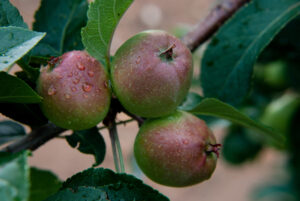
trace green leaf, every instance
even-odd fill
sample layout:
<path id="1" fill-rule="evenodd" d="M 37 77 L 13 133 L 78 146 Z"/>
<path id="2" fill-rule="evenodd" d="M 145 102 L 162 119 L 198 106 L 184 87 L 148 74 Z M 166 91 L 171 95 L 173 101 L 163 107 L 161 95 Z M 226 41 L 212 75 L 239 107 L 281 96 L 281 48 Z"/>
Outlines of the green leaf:
<path id="1" fill-rule="evenodd" d="M 14 160 L 19 157 L 22 153 L 12 153 L 4 152 L 0 152 L 0 167 L 7 163 L 12 161 L 13 160 Z"/>
<path id="2" fill-rule="evenodd" d="M 36 32 L 28 30 L 23 28 L 15 27 L 0 27 L 0 70 L 2 70 L 12 65 L 13 64 L 23 56 L 37 44 L 45 35 L 45 33 Z"/>
<path id="3" fill-rule="evenodd" d="M 253 0 L 246 6 L 239 11 L 229 22 L 225 24 L 213 38 L 207 48 L 202 61 L 201 80 L 204 91 L 205 97 L 215 97 L 232 105 L 236 105 L 242 102 L 250 89 L 253 66 L 259 54 L 273 38 L 284 26 L 288 22 L 300 13 L 300 4 L 299 0 Z"/>
<path id="4" fill-rule="evenodd" d="M 22 17 L 19 12 L 9 1 L 10 0 L 1 0 L 0 3 L 0 26 L 15 26 L 19 27 L 28 28 L 26 23 L 24 22 Z"/>
<path id="5" fill-rule="evenodd" d="M 118 23 L 125 11 L 126 11 L 133 1 L 134 0 L 109 0 L 111 1 L 103 0 L 96 0 L 90 4 L 88 12 L 88 21 L 87 26 L 82 29 L 82 41 L 85 47 L 89 54 L 104 63 L 108 63 L 110 56 L 110 46 L 114 31 Z"/>
<path id="6" fill-rule="evenodd" d="M 185 101 L 178 107 L 178 109 L 183 110 L 190 110 L 192 109 L 200 103 L 198 102 L 201 102 L 204 98 L 197 94 L 198 93 L 190 92 L 186 97 Z"/>
<path id="7" fill-rule="evenodd" d="M 228 133 L 225 136 L 222 147 L 222 155 L 224 159 L 228 162 L 233 165 L 240 165 L 245 162 L 254 160 L 257 155 L 259 154 L 263 147 L 263 140 L 258 137 L 255 132 L 249 132 L 249 130 L 239 126 L 232 126 L 228 129 Z"/>
<path id="8" fill-rule="evenodd" d="M 109 199 L 108 200 L 107 195 L 103 190 L 92 187 L 87 187 L 81 186 L 83 187 L 79 187 L 75 192 L 73 189 L 66 189 L 57 193 L 46 200 L 47 201 L 111 201 L 111 199 Z"/>
<path id="9" fill-rule="evenodd" d="M 29 170 L 27 162 L 27 152 L 21 152 L 18 157 L 5 164 L 1 166 L 0 167 L 0 179 L 5 181 L 13 187 L 17 192 L 16 199 L 13 201 L 27 201 L 29 194 Z"/>
<path id="10" fill-rule="evenodd" d="M 95 156 L 95 160 L 96 162 L 92 165 L 95 166 L 100 165 L 103 161 L 105 156 L 106 150 L 105 142 L 100 132 L 99 132 L 97 127 L 93 127 L 93 128 L 86 130 L 80 131 L 76 131 L 71 135 L 66 137 L 67 140 L 70 146 L 74 148 L 79 144 L 78 149 L 81 152 L 87 154 L 92 154 Z"/>
<path id="11" fill-rule="evenodd" d="M 12 119 L 21 123 L 26 124 L 32 127 L 35 127 L 40 126 L 47 123 L 48 119 L 44 116 L 38 104 L 28 104 L 8 103 L 0 103 L 0 113 Z"/>
<path id="12" fill-rule="evenodd" d="M 33 51 L 32 54 L 37 55 L 45 55 L 55 56 L 60 55 L 67 51 L 74 50 L 74 49 L 79 50 L 83 49 L 80 32 L 82 27 L 86 26 L 87 19 L 86 12 L 87 14 L 88 4 L 87 0 L 42 0 L 41 5 L 39 9 L 35 15 L 35 22 L 33 25 L 33 29 L 37 31 L 43 32 L 47 32 L 47 35 L 41 42 Z"/>
<path id="13" fill-rule="evenodd" d="M 95 169 L 91 168 L 75 175 L 66 181 L 63 185 L 62 189 L 68 189 L 70 188 L 74 190 L 81 186 L 86 186 L 95 187 L 105 191 L 107 193 L 109 200 L 114 201 L 124 200 L 125 201 L 141 200 L 146 201 L 168 201 L 169 199 L 158 192 L 149 186 L 145 185 L 142 181 L 130 175 L 124 174 L 117 174 L 110 170 L 101 168 Z"/>
<path id="14" fill-rule="evenodd" d="M 25 130 L 23 126 L 15 122 L 11 121 L 4 121 L 0 122 L 0 145 L 4 144 L 4 143 L 8 142 L 25 135 L 26 134 Z"/>
<path id="15" fill-rule="evenodd" d="M 285 142 L 286 140 L 284 136 L 275 132 L 269 128 L 260 123 L 253 120 L 242 113 L 230 105 L 213 98 L 205 98 L 204 100 L 200 102 L 197 106 L 192 109 L 188 110 L 189 112 L 200 115 L 206 115 L 225 119 L 245 127 L 255 130 L 263 135 L 272 141 L 272 145 L 273 144 L 279 148 L 284 148 L 285 146 Z"/>
<path id="16" fill-rule="evenodd" d="M 11 185 L 6 181 L 1 179 L 0 180 L 0 195 L 1 199 L 5 200 L 6 201 L 13 201 L 17 200 L 17 190 Z"/>
<path id="17" fill-rule="evenodd" d="M 31 183 L 30 192 L 30 196 L 29 201 L 42 201 L 49 197 L 51 195 L 57 192 L 61 186 L 61 182 L 56 175 L 49 171 L 35 168 L 30 168 L 30 179 Z"/>
<path id="18" fill-rule="evenodd" d="M 36 103 L 41 102 L 42 98 L 29 86 L 22 80 L 14 76 L 12 76 L 4 72 L 0 72 L 0 103 L 4 102 L 19 103 Z"/>

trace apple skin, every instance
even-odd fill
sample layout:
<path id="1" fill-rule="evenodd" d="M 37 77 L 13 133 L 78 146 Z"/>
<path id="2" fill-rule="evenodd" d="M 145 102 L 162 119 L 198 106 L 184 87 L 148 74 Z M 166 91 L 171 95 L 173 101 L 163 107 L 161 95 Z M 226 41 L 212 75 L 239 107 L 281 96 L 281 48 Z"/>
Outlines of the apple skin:
<path id="1" fill-rule="evenodd" d="M 109 109 L 111 96 L 111 91 L 108 84 L 109 80 L 109 77 L 103 66 L 96 60 L 83 51 L 72 51 L 64 54 L 60 57 L 55 58 L 50 61 L 48 66 L 42 67 L 39 78 L 37 82 L 37 92 L 44 98 L 40 105 L 43 112 L 48 119 L 59 127 L 75 130 L 81 130 L 90 128 L 96 125 L 104 119 Z"/>
<path id="2" fill-rule="evenodd" d="M 193 185 L 208 179 L 210 178 L 215 169 L 216 165 L 219 144 L 217 144 L 213 134 L 204 121 L 189 113 L 179 111 L 169 116 L 156 119 L 147 120 L 141 127 L 135 140 L 134 149 L 134 154 L 138 165 L 145 174 L 147 176 L 153 181 L 163 185 L 175 187 L 183 187 Z"/>
<path id="3" fill-rule="evenodd" d="M 182 102 L 187 94 L 191 84 L 193 70 L 192 59 L 192 55 L 190 51 L 180 40 L 164 31 L 154 30 L 150 30 L 139 33 L 128 40 L 117 50 L 112 64 L 111 73 L 111 78 L 113 89 L 116 95 L 125 109 L 132 113 L 143 117 L 152 118 L 164 116 L 172 114 Z"/>

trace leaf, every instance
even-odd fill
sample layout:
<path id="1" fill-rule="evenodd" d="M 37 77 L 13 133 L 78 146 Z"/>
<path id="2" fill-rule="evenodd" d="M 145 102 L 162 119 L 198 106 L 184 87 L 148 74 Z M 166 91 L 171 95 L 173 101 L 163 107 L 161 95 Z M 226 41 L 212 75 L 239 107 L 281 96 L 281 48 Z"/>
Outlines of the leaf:
<path id="1" fill-rule="evenodd" d="M 5 164 L 1 166 L 0 167 L 0 179 L 5 181 L 9 184 L 16 189 L 17 192 L 16 201 L 27 201 L 29 194 L 29 170 L 27 162 L 27 152 L 23 152 L 18 155 L 18 157 Z"/>
<path id="2" fill-rule="evenodd" d="M 201 102 L 204 98 L 197 94 L 198 93 L 190 92 L 187 96 L 185 101 L 178 107 L 178 109 L 183 110 L 188 110 L 192 109 L 196 106 L 197 106 L 199 102 Z"/>
<path id="3" fill-rule="evenodd" d="M 280 32 L 264 50 L 259 57 L 258 62 L 268 63 L 269 62 L 273 62 L 277 60 L 294 61 L 295 61 L 299 60 L 300 52 L 300 40 L 299 36 L 300 28 L 300 16 L 298 16 L 286 25 Z"/>
<path id="4" fill-rule="evenodd" d="M 56 175 L 49 171 L 35 168 L 30 168 L 30 179 L 31 183 L 30 192 L 30 196 L 29 201 L 40 201 L 44 200 L 50 196 L 51 195 L 57 192 L 61 186 L 61 182 Z"/>
<path id="5" fill-rule="evenodd" d="M 110 58 L 110 46 L 114 31 L 118 23 L 122 16 L 134 0 L 109 0 L 111 1 L 103 0 L 96 0 L 90 4 L 88 12 L 88 21 L 87 26 L 83 28 L 81 33 L 82 37 L 82 41 L 85 47 L 89 54 L 105 64 Z"/>
<path id="6" fill-rule="evenodd" d="M 1 121 L 0 124 L 0 145 L 4 144 L 4 143 L 8 142 L 25 135 L 26 134 L 25 130 L 23 126 L 15 122 L 11 121 Z"/>
<path id="7" fill-rule="evenodd" d="M 253 120 L 242 113 L 230 105 L 220 101 L 214 98 L 205 98 L 204 100 L 200 102 L 197 106 L 192 109 L 188 110 L 189 112 L 200 115 L 206 115 L 225 119 L 237 124 L 255 130 L 271 140 L 274 145 L 280 148 L 284 148 L 285 146 L 285 142 L 286 140 L 284 136 L 273 131 L 269 128 L 265 126 L 260 123 Z"/>
<path id="8" fill-rule="evenodd" d="M 15 26 L 19 27 L 28 28 L 27 24 L 24 22 L 22 17 L 19 12 L 9 1 L 10 0 L 1 0 L 0 3 L 0 26 Z"/>
<path id="9" fill-rule="evenodd" d="M 36 103 L 41 102 L 42 98 L 29 86 L 22 80 L 16 77 L 10 75 L 4 72 L 0 72 L 0 103 L 4 102 L 17 103 Z"/>
<path id="10" fill-rule="evenodd" d="M 43 32 L 47 32 L 47 35 L 41 42 L 33 51 L 32 54 L 36 55 L 53 56 L 57 56 L 62 54 L 67 51 L 74 50 L 82 50 L 83 48 L 80 32 L 82 27 L 86 26 L 87 19 L 86 12 L 87 14 L 88 4 L 87 0 L 42 0 L 41 5 L 39 9 L 35 15 L 35 22 L 33 25 L 33 29 L 37 31 Z"/>
<path id="11" fill-rule="evenodd" d="M 96 169 L 90 168 L 69 178 L 63 185 L 62 190 L 70 188 L 74 190 L 81 186 L 86 186 L 95 187 L 105 191 L 107 193 L 108 197 L 111 201 L 117 201 L 121 200 L 128 201 L 138 200 L 149 201 L 168 201 L 169 199 L 158 192 L 149 186 L 145 185 L 142 181 L 130 175 L 124 174 L 117 174 L 110 170 L 101 168 Z"/>
<path id="12" fill-rule="evenodd" d="M 299 0 L 254 0 L 243 8 L 227 23 L 223 26 L 209 44 L 202 60 L 201 79 L 205 97 L 215 97 L 227 103 L 234 105 L 240 104 L 244 99 L 250 89 L 252 72 L 254 63 L 260 53 L 273 38 L 284 26 L 288 22 L 298 15 L 300 11 L 300 4 Z"/>
<path id="13" fill-rule="evenodd" d="M 2 70 L 10 66 L 18 60 L 23 56 L 37 44 L 45 35 L 45 33 L 36 32 L 28 30 L 23 28 L 15 27 L 0 27 L 0 70 Z"/>
<path id="14" fill-rule="evenodd" d="M 49 198 L 44 201 L 111 201 L 107 199 L 107 195 L 103 190 L 92 187 L 82 187 L 84 186 L 80 187 L 75 191 L 71 189 L 66 189 L 57 193 Z"/>
<path id="15" fill-rule="evenodd" d="M 22 154 L 21 152 L 17 153 L 1 152 L 0 153 L 0 167 L 6 164 L 7 163 L 11 162 L 11 161 L 16 159 L 17 158 Z"/>
<path id="16" fill-rule="evenodd" d="M 70 146 L 74 148 L 79 144 L 78 149 L 81 152 L 87 154 L 92 154 L 95 156 L 95 160 L 96 162 L 92 165 L 95 166 L 100 165 L 103 161 L 105 156 L 106 150 L 105 142 L 102 136 L 99 132 L 97 127 L 93 127 L 93 128 L 87 130 L 79 131 L 74 131 L 74 132 L 71 136 L 66 136 L 66 138 Z"/>
<path id="17" fill-rule="evenodd" d="M 28 104 L 8 103 L 0 103 L 0 113 L 21 123 L 26 124 L 32 127 L 35 127 L 40 126 L 47 123 L 48 119 L 44 116 L 38 104 Z"/>
<path id="18" fill-rule="evenodd" d="M 1 179 L 0 180 L 0 195 L 1 199 L 2 199 L 6 201 L 15 201 L 17 198 L 17 190 L 11 185 L 6 181 Z"/>

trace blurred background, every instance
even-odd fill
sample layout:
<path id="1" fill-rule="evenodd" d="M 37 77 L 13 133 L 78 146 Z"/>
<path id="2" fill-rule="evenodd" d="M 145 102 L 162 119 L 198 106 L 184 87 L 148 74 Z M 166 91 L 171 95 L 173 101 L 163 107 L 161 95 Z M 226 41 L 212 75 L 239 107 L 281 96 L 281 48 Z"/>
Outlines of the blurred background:
<path id="1" fill-rule="evenodd" d="M 272 198 L 264 196 L 266 186 L 281 184 L 289 180 L 289 175 L 287 171 L 288 154 L 270 148 L 264 147 L 262 141 L 259 137 L 249 137 L 251 132 L 242 128 L 230 125 L 227 121 L 213 121 L 211 127 L 218 139 L 224 146 L 214 174 L 210 180 L 191 187 L 181 188 L 171 188 L 156 184 L 144 177 L 134 162 L 133 153 L 133 143 L 138 130 L 137 124 L 133 122 L 118 127 L 120 139 L 126 164 L 126 172 L 134 175 L 142 179 L 148 184 L 167 196 L 173 201 L 196 201 L 200 200 L 211 201 L 226 201 L 279 200 L 286 201 L 293 200 L 286 191 L 282 190 L 280 196 L 276 196 Z M 180 37 L 194 26 L 199 23 L 220 0 L 187 0 L 183 1 L 165 0 L 161 1 L 155 0 L 136 0 L 126 13 L 118 27 L 114 36 L 112 46 L 112 55 L 119 46 L 131 36 L 141 31 L 148 29 L 161 29 L 166 30 Z M 70 147 L 66 140 L 57 138 L 49 142 L 35 151 L 29 159 L 30 165 L 50 170 L 57 174 L 60 179 L 64 180 L 76 173 L 92 166 L 94 159 L 91 155 L 85 155 Z M 40 5 L 40 0 L 11 0 L 11 3 L 18 8 L 26 23 L 31 26 L 34 19 L 34 14 Z M 104 129 L 102 133 L 105 139 L 107 147 L 107 153 L 101 167 L 114 169 L 113 161 L 108 133 Z M 195 78 L 199 76 L 200 70 L 200 60 L 203 48 L 200 48 L 194 55 L 195 61 Z M 243 107 L 244 111 L 255 118 L 259 115 L 255 109 L 248 107 Z M 192 89 L 193 91 L 201 92 L 201 88 L 196 80 Z M 130 118 L 122 114 L 118 116 L 118 120 L 125 120 Z M 262 99 L 263 104 L 267 105 L 269 100 Z M 258 77 L 264 73 L 258 71 Z M 283 65 L 279 63 L 276 63 L 277 66 Z M 254 133 L 250 136 L 257 136 Z"/>

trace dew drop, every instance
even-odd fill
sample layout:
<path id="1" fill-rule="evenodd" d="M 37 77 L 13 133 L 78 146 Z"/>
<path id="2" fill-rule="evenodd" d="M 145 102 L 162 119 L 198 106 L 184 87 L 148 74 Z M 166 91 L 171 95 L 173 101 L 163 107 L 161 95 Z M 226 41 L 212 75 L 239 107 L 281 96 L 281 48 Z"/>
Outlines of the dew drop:
<path id="1" fill-rule="evenodd" d="M 58 79 L 62 79 L 64 77 L 60 74 L 58 74 L 57 77 Z"/>
<path id="2" fill-rule="evenodd" d="M 73 75 L 73 72 L 69 72 L 67 76 L 70 77 L 74 76 Z"/>
<path id="3" fill-rule="evenodd" d="M 66 93 L 65 96 L 66 99 L 70 99 L 71 98 L 70 94 Z"/>
<path id="4" fill-rule="evenodd" d="M 76 77 L 78 78 L 74 78 L 72 82 L 75 84 L 78 84 L 80 80 L 80 78 Z"/>
<path id="5" fill-rule="evenodd" d="M 88 71 L 88 75 L 89 77 L 93 77 L 94 76 L 94 72 L 92 71 Z"/>
<path id="6" fill-rule="evenodd" d="M 84 83 L 82 86 L 83 91 L 88 92 L 90 92 L 92 88 L 92 85 L 88 83 Z"/>
<path id="7" fill-rule="evenodd" d="M 107 82 L 104 82 L 103 84 L 106 89 L 108 86 Z"/>
<path id="8" fill-rule="evenodd" d="M 141 58 L 142 57 L 138 56 L 136 62 L 136 64 L 139 64 L 141 62 Z"/>
<path id="9" fill-rule="evenodd" d="M 48 95 L 51 95 L 49 96 L 54 95 L 56 94 L 56 91 L 55 87 L 51 85 L 48 90 Z"/>
<path id="10" fill-rule="evenodd" d="M 71 91 L 76 92 L 77 90 L 77 88 L 75 87 L 71 87 Z"/>
<path id="11" fill-rule="evenodd" d="M 74 75 L 78 75 L 78 71 L 76 71 L 75 70 Z"/>
<path id="12" fill-rule="evenodd" d="M 184 141 L 183 139 L 183 144 L 187 145 L 189 142 L 189 141 L 185 139 Z"/>
<path id="13" fill-rule="evenodd" d="M 85 70 L 85 66 L 81 63 L 78 63 L 77 66 L 78 69 L 82 71 Z"/>

